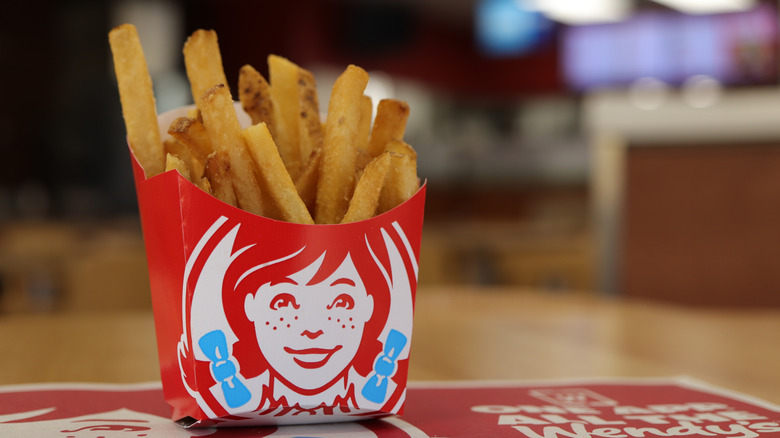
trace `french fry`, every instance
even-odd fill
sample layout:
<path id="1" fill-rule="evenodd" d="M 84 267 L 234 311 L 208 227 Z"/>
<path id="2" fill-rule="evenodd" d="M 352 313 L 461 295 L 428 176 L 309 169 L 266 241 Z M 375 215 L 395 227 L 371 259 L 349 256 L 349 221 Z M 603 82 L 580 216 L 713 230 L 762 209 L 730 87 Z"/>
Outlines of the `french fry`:
<path id="1" fill-rule="evenodd" d="M 173 139 L 166 139 L 164 143 L 166 151 L 166 171 L 174 169 L 178 170 L 185 178 L 207 193 L 212 194 L 211 186 L 205 175 L 206 158 L 201 159 L 193 157 L 191 151 L 184 145 Z"/>
<path id="2" fill-rule="evenodd" d="M 166 154 L 173 155 L 178 159 L 184 162 L 193 178 L 187 178 L 191 181 L 196 181 L 203 177 L 203 173 L 205 165 L 205 157 L 201 156 L 198 152 L 191 149 L 186 145 L 173 138 L 164 140 L 164 145 Z M 166 171 L 170 169 L 167 168 L 167 158 L 166 161 Z"/>
<path id="3" fill-rule="evenodd" d="M 200 100 L 200 106 L 204 126 L 211 143 L 217 151 L 224 151 L 227 155 L 230 170 L 233 176 L 233 185 L 238 204 L 240 208 L 255 214 L 263 215 L 262 198 L 251 160 L 246 149 L 245 142 L 229 90 L 224 84 L 219 84 L 206 92 Z"/>
<path id="4" fill-rule="evenodd" d="M 324 130 L 319 111 L 319 100 L 314 76 L 308 71 L 304 69 L 299 69 L 299 94 L 300 116 L 302 120 L 300 126 L 300 136 L 302 157 L 306 157 L 300 172 L 295 181 L 296 189 L 310 212 L 314 215 L 317 188 L 324 136 Z"/>
<path id="5" fill-rule="evenodd" d="M 323 153 L 320 169 L 315 207 L 315 223 L 339 223 L 346 212 L 354 185 L 354 175 L 357 153 L 356 137 L 359 129 L 360 101 L 368 81 L 368 74 L 360 67 L 350 65 L 337 79 L 333 87 L 330 98 L 323 145 Z"/>
<path id="6" fill-rule="evenodd" d="M 199 110 L 198 110 L 196 106 L 195 108 L 189 108 L 187 111 L 187 117 L 195 119 L 202 123 L 202 118 Z"/>
<path id="7" fill-rule="evenodd" d="M 255 68 L 250 65 L 245 65 L 240 68 L 238 81 L 239 99 L 244 110 L 251 118 L 252 124 L 265 123 L 270 131 L 272 136 L 277 137 L 276 130 L 277 121 L 275 105 L 271 92 L 270 85 L 266 80 Z"/>
<path id="8" fill-rule="evenodd" d="M 304 224 L 335 224 L 359 221 L 387 211 L 407 200 L 419 189 L 420 181 L 417 175 L 417 153 L 403 139 L 410 108 L 405 102 L 394 99 L 381 99 L 374 116 L 372 99 L 364 94 L 369 77 L 364 69 L 350 64 L 337 79 L 332 89 L 325 123 L 321 120 L 316 81 L 312 73 L 281 56 L 268 55 L 269 76 L 267 80 L 249 64 L 240 69 L 238 81 L 240 105 L 251 120 L 250 127 L 242 129 L 224 72 L 216 31 L 199 29 L 190 35 L 183 47 L 184 61 L 195 105 L 187 111 L 187 116 L 175 119 L 168 129 L 169 138 L 162 140 L 159 132 L 151 81 L 136 30 L 132 25 L 122 25 L 112 30 L 109 35 L 130 146 L 148 177 L 173 169 L 206 192 L 229 204 L 257 215 Z"/>
<path id="9" fill-rule="evenodd" d="M 202 160 L 195 158 L 189 148 L 174 139 L 170 138 L 163 141 L 165 148 L 165 172 L 171 170 L 169 167 L 172 159 L 174 164 L 178 165 L 177 161 L 181 161 L 187 169 L 187 173 L 193 177 L 186 177 L 190 182 L 198 179 L 203 178 L 203 169 L 206 159 Z M 180 173 L 184 176 L 184 172 Z"/>
<path id="10" fill-rule="evenodd" d="M 358 149 L 356 161 L 356 175 L 359 175 L 368 163 L 374 158 L 364 149 Z"/>
<path id="11" fill-rule="evenodd" d="M 313 214 L 315 207 L 317 188 L 317 184 L 319 177 L 319 172 L 322 153 L 322 148 L 320 147 L 314 150 L 302 170 L 295 182 L 296 190 L 309 211 Z"/>
<path id="12" fill-rule="evenodd" d="M 314 151 L 322 147 L 323 139 L 323 135 L 316 81 L 312 73 L 299 67 L 298 72 L 298 92 L 299 114 L 300 119 L 299 128 L 299 142 L 301 158 L 304 167 Z"/>
<path id="13" fill-rule="evenodd" d="M 197 183 L 198 187 L 205 192 L 213 196 L 213 193 L 209 179 L 205 176 L 203 176 Z"/>
<path id="14" fill-rule="evenodd" d="M 367 149 L 368 153 L 373 157 L 382 153 L 385 149 L 386 144 L 393 139 L 402 140 L 405 132 L 406 124 L 409 114 L 409 107 L 407 103 L 403 101 L 395 99 L 382 99 L 378 104 L 376 114 Z"/>
<path id="15" fill-rule="evenodd" d="M 214 151 L 202 122 L 196 117 L 189 117 L 180 117 L 174 120 L 168 128 L 167 132 L 180 143 L 184 145 L 189 149 L 202 161 Z"/>
<path id="16" fill-rule="evenodd" d="M 199 29 L 192 33 L 185 42 L 183 49 L 185 67 L 187 76 L 190 82 L 192 96 L 197 107 L 202 113 L 201 98 L 209 89 L 219 84 L 228 84 L 224 71 L 216 31 Z"/>
<path id="17" fill-rule="evenodd" d="M 128 142 L 136 158 L 148 177 L 163 173 L 165 165 L 165 154 L 157 122 L 156 106 L 152 85 L 144 53 L 135 26 L 128 24 L 123 24 L 109 31 L 109 39 L 120 98 Z"/>
<path id="18" fill-rule="evenodd" d="M 165 171 L 175 170 L 179 172 L 183 177 L 189 181 L 192 181 L 190 172 L 188 167 L 183 160 L 179 157 L 170 153 L 166 153 L 166 166 Z"/>
<path id="19" fill-rule="evenodd" d="M 359 130 L 357 138 L 358 144 L 358 150 L 367 150 L 371 130 L 373 113 L 373 104 L 370 96 L 364 95 L 361 100 L 360 105 L 360 121 Z M 376 155 L 370 157 L 372 158 Z"/>
<path id="20" fill-rule="evenodd" d="M 383 153 L 371 161 L 365 168 L 359 180 L 356 185 L 353 196 L 350 202 L 349 207 L 341 223 L 347 223 L 361 221 L 372 217 L 375 213 L 377 209 L 381 191 L 384 186 L 386 177 L 391 164 L 391 160 L 390 153 Z"/>
<path id="21" fill-rule="evenodd" d="M 377 215 L 386 212 L 399 205 L 414 195 L 419 188 L 420 184 L 417 174 L 417 157 L 416 153 L 412 147 L 406 143 L 400 140 L 391 140 L 387 146 L 387 152 L 391 157 L 391 164 L 388 172 L 385 186 L 382 189 L 377 210 Z"/>
<path id="22" fill-rule="evenodd" d="M 247 128 L 243 132 L 247 147 L 252 158 L 267 186 L 269 193 L 275 202 L 281 215 L 281 219 L 290 222 L 308 224 L 313 224 L 314 222 L 304 203 L 301 199 L 290 176 L 285 167 L 277 148 L 265 123 L 261 123 Z"/>
<path id="23" fill-rule="evenodd" d="M 274 98 L 274 102 L 278 105 L 280 118 L 279 122 L 283 129 L 277 132 L 277 147 L 288 171 L 292 177 L 296 178 L 301 166 L 300 133 L 298 86 L 298 77 L 299 67 L 285 58 L 275 55 L 268 55 L 269 78 L 271 86 L 271 94 Z"/>
<path id="24" fill-rule="evenodd" d="M 400 154 L 408 155 L 412 157 L 416 160 L 417 154 L 413 147 L 404 141 L 399 139 L 391 139 L 385 147 L 385 151 L 394 152 Z"/>
<path id="25" fill-rule="evenodd" d="M 368 143 L 372 124 L 373 108 L 373 103 L 370 96 L 364 95 L 361 101 L 360 129 L 358 135 L 358 153 L 356 161 L 356 175 L 359 175 L 365 167 L 375 156 L 368 153 Z"/>
<path id="26" fill-rule="evenodd" d="M 207 158 L 204 173 L 204 178 L 208 183 L 211 192 L 215 197 L 228 204 L 237 207 L 238 205 L 235 193 L 233 188 L 232 175 L 230 171 L 230 164 L 226 151 L 216 151 Z"/>

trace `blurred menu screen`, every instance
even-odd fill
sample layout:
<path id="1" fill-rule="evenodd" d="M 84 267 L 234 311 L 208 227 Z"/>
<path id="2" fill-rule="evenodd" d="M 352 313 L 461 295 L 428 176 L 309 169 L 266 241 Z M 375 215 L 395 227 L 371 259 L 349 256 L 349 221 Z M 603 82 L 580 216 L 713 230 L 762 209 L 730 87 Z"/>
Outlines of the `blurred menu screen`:
<path id="1" fill-rule="evenodd" d="M 640 78 L 651 77 L 673 85 L 683 84 L 687 78 L 699 75 L 709 76 L 726 85 L 747 85 L 772 84 L 777 82 L 778 45 L 778 12 L 770 4 L 764 4 L 747 12 L 706 15 L 690 15 L 664 10 L 639 12 L 625 22 L 605 24 L 573 26 L 562 29 L 561 52 L 564 78 L 569 87 L 578 90 L 628 85 Z"/>

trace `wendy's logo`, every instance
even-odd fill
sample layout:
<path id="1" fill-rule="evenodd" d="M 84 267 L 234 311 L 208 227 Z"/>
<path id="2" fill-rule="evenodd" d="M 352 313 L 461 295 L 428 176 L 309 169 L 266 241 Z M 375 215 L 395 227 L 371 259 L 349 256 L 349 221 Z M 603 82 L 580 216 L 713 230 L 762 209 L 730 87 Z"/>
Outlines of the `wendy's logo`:
<path id="1" fill-rule="evenodd" d="M 295 387 L 310 391 L 326 386 L 340 375 L 349 365 L 355 357 L 361 342 L 366 324 L 373 314 L 374 302 L 348 254 L 335 271 L 321 281 L 313 281 L 314 276 L 321 270 L 325 252 L 311 264 L 277 281 L 262 284 L 255 293 L 247 295 L 245 302 L 245 313 L 254 324 L 260 350 L 273 369 L 278 370 L 280 377 Z"/>
<path id="2" fill-rule="evenodd" d="M 358 415 L 392 411 L 403 403 L 417 269 L 416 257 L 404 231 L 397 221 L 384 226 L 349 229 L 340 226 L 307 228 L 307 233 L 265 233 L 247 230 L 223 216 L 216 220 L 200 238 L 187 259 L 183 280 L 182 333 L 178 348 L 181 377 L 186 389 L 206 414 L 213 418 L 228 415 L 294 416 L 299 415 Z M 393 380 L 400 375 L 400 383 Z"/>

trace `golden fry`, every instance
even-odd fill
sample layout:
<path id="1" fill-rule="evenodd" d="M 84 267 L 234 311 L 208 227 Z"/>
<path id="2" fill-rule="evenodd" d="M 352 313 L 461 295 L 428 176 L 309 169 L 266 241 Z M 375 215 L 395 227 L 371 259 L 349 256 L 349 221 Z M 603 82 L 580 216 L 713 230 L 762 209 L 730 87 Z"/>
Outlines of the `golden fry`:
<path id="1" fill-rule="evenodd" d="M 388 151 L 385 153 L 390 154 L 391 158 L 390 170 L 388 171 L 386 183 L 381 192 L 377 212 L 379 214 L 386 212 L 406 201 L 416 193 L 420 186 L 419 179 L 417 175 L 417 155 L 413 148 L 404 142 L 399 140 L 391 140 L 387 146 Z"/>
<path id="2" fill-rule="evenodd" d="M 359 175 L 365 167 L 374 157 L 370 156 L 365 149 L 358 149 L 356 161 L 356 175 Z"/>
<path id="3" fill-rule="evenodd" d="M 408 155 L 412 157 L 416 160 L 417 154 L 413 147 L 407 143 L 402 140 L 398 139 L 393 139 L 388 142 L 384 151 L 393 152 L 400 154 Z"/>
<path id="4" fill-rule="evenodd" d="M 368 74 L 360 67 L 350 65 L 339 77 L 334 84 L 330 99 L 323 146 L 323 153 L 320 170 L 315 207 L 315 222 L 320 223 L 339 223 L 346 212 L 354 185 L 354 175 L 357 153 L 356 137 L 359 130 L 360 110 L 360 101 L 368 81 Z"/>
<path id="5" fill-rule="evenodd" d="M 300 170 L 302 159 L 300 148 L 300 114 L 298 94 L 298 66 L 285 58 L 275 55 L 268 55 L 269 78 L 271 86 L 271 93 L 278 108 L 280 117 L 279 123 L 284 127 L 277 132 L 276 145 L 290 175 L 295 179 Z"/>
<path id="6" fill-rule="evenodd" d="M 196 118 L 190 117 L 179 117 L 172 122 L 167 132 L 179 142 L 187 147 L 202 161 L 213 152 L 213 148 L 203 125 L 201 121 Z"/>
<path id="7" fill-rule="evenodd" d="M 183 51 L 186 73 L 190 83 L 192 96 L 196 105 L 202 112 L 201 101 L 203 94 L 218 84 L 228 84 L 224 71 L 216 31 L 199 29 L 192 33 L 184 44 Z"/>
<path id="8" fill-rule="evenodd" d="M 133 153 L 148 177 L 154 176 L 163 172 L 165 165 L 165 154 L 157 122 L 156 105 L 151 81 L 144 53 L 135 26 L 128 24 L 123 24 L 111 30 L 109 34 L 109 42 L 113 56 L 113 60 L 128 141 Z"/>
<path id="9" fill-rule="evenodd" d="M 183 177 L 189 181 L 192 181 L 191 176 L 189 169 L 183 160 L 177 156 L 167 152 L 166 157 L 166 166 L 165 171 L 175 170 L 179 172 Z"/>
<path id="10" fill-rule="evenodd" d="M 290 176 L 285 167 L 269 131 L 264 122 L 247 128 L 243 132 L 247 147 L 266 184 L 270 195 L 276 203 L 283 220 L 296 223 L 313 224 L 314 222 L 304 203 L 301 199 Z"/>
<path id="11" fill-rule="evenodd" d="M 203 176 L 197 183 L 196 185 L 204 191 L 204 192 L 213 196 L 213 194 L 211 186 L 209 179 L 205 176 Z"/>
<path id="12" fill-rule="evenodd" d="M 263 215 L 262 197 L 251 161 L 245 143 L 230 92 L 225 85 L 220 84 L 207 91 L 203 96 L 200 107 L 203 119 L 203 123 L 211 143 L 216 150 L 226 152 L 233 177 L 233 184 L 239 207 L 254 214 Z"/>
<path id="13" fill-rule="evenodd" d="M 178 159 L 185 163 L 192 177 L 187 179 L 191 181 L 196 181 L 203 177 L 205 164 L 205 159 L 194 153 L 185 145 L 174 139 L 168 139 L 164 141 L 166 154 L 173 155 Z M 167 160 L 166 163 L 166 171 L 170 169 L 167 168 Z"/>
<path id="14" fill-rule="evenodd" d="M 183 117 L 175 120 L 167 132 L 173 137 L 164 141 L 165 149 L 166 153 L 170 153 L 177 156 L 185 162 L 191 171 L 193 176 L 192 180 L 195 181 L 203 177 L 203 173 L 206 159 L 212 152 L 210 142 L 201 123 L 193 119 Z M 184 126 L 187 121 L 192 121 L 195 123 Z"/>
<path id="15" fill-rule="evenodd" d="M 244 65 L 239 72 L 238 86 L 239 92 L 239 99 L 245 112 L 251 117 L 252 124 L 265 123 L 274 137 L 277 123 L 275 112 L 275 104 L 271 93 L 271 89 L 269 84 L 266 80 L 255 68 L 250 65 Z"/>
<path id="16" fill-rule="evenodd" d="M 301 159 L 304 166 L 314 151 L 322 147 L 323 139 L 323 135 L 316 81 L 312 73 L 299 67 L 298 72 L 298 92 L 299 114 L 300 119 L 299 128 L 300 132 L 299 137 L 299 142 Z"/>
<path id="17" fill-rule="evenodd" d="M 210 191 L 218 199 L 237 208 L 237 201 L 233 186 L 229 160 L 226 152 L 222 151 L 216 151 L 207 158 L 204 173 L 210 187 Z"/>
<path id="18" fill-rule="evenodd" d="M 371 161 L 365 168 L 359 180 L 356 185 L 353 196 L 350 202 L 349 207 L 341 223 L 355 222 L 371 218 L 375 213 L 377 209 L 381 191 L 385 184 L 385 180 L 391 163 L 390 153 L 384 153 Z"/>
<path id="19" fill-rule="evenodd" d="M 191 169 L 185 160 L 170 152 L 166 154 L 166 171 L 175 170 L 179 172 L 182 176 L 205 192 L 211 195 L 211 187 L 208 179 L 203 176 L 195 176 L 191 170 Z M 166 141 L 166 145 L 170 142 L 175 142 L 175 140 Z"/>
<path id="20" fill-rule="evenodd" d="M 360 126 L 357 139 L 358 143 L 358 150 L 367 150 L 372 123 L 373 111 L 373 104 L 370 96 L 364 95 L 361 100 Z"/>
<path id="21" fill-rule="evenodd" d="M 394 99 L 382 99 L 378 104 L 375 118 L 367 149 L 371 156 L 376 156 L 382 153 L 385 149 L 386 144 L 393 139 L 402 140 L 405 132 L 406 124 L 409 114 L 409 107 L 407 103 L 403 101 Z"/>
<path id="22" fill-rule="evenodd" d="M 243 130 L 231 95 L 224 71 L 216 31 L 199 29 L 192 33 L 183 46 L 184 63 L 195 105 L 185 116 L 175 119 L 168 128 L 169 137 L 163 141 L 159 131 L 151 80 L 135 26 L 127 24 L 112 29 L 109 36 L 129 145 L 148 178 L 173 169 L 206 192 L 226 203 L 257 215 L 304 224 L 334 224 L 360 221 L 390 210 L 413 196 L 420 186 L 417 170 L 417 153 L 403 140 L 410 109 L 405 102 L 394 99 L 381 99 L 374 116 L 372 99 L 364 94 L 369 78 L 366 70 L 350 64 L 337 79 L 332 89 L 325 123 L 321 120 L 316 80 L 311 72 L 280 56 L 268 55 L 268 80 L 250 65 L 241 67 L 238 80 L 240 104 L 253 123 Z"/>
<path id="23" fill-rule="evenodd" d="M 295 182 L 296 190 L 309 211 L 313 214 L 315 207 L 317 188 L 317 184 L 319 177 L 319 172 L 322 153 L 322 148 L 320 147 L 314 150 L 302 170 Z"/>

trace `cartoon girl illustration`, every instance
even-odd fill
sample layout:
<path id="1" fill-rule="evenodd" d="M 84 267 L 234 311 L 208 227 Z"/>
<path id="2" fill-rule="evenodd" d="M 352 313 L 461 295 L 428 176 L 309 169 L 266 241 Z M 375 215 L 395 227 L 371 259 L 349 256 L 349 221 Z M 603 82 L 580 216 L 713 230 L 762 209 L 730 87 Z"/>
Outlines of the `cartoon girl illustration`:
<path id="1" fill-rule="evenodd" d="M 348 420 L 353 415 L 365 416 L 399 407 L 404 401 L 405 385 L 398 385 L 394 377 L 405 382 L 417 268 L 416 258 L 405 232 L 398 222 L 365 227 L 361 232 L 339 226 L 309 228 L 309 233 L 280 232 L 257 235 L 244 231 L 241 224 L 221 216 L 203 235 L 189 257 L 185 271 L 184 289 L 192 289 L 191 304 L 183 303 L 183 334 L 179 347 L 180 367 L 183 382 L 202 410 L 211 416 L 238 415 L 255 423 L 312 421 L 304 418 L 311 415 L 325 416 L 322 421 Z M 194 355 L 196 372 L 188 372 L 186 364 Z"/>

